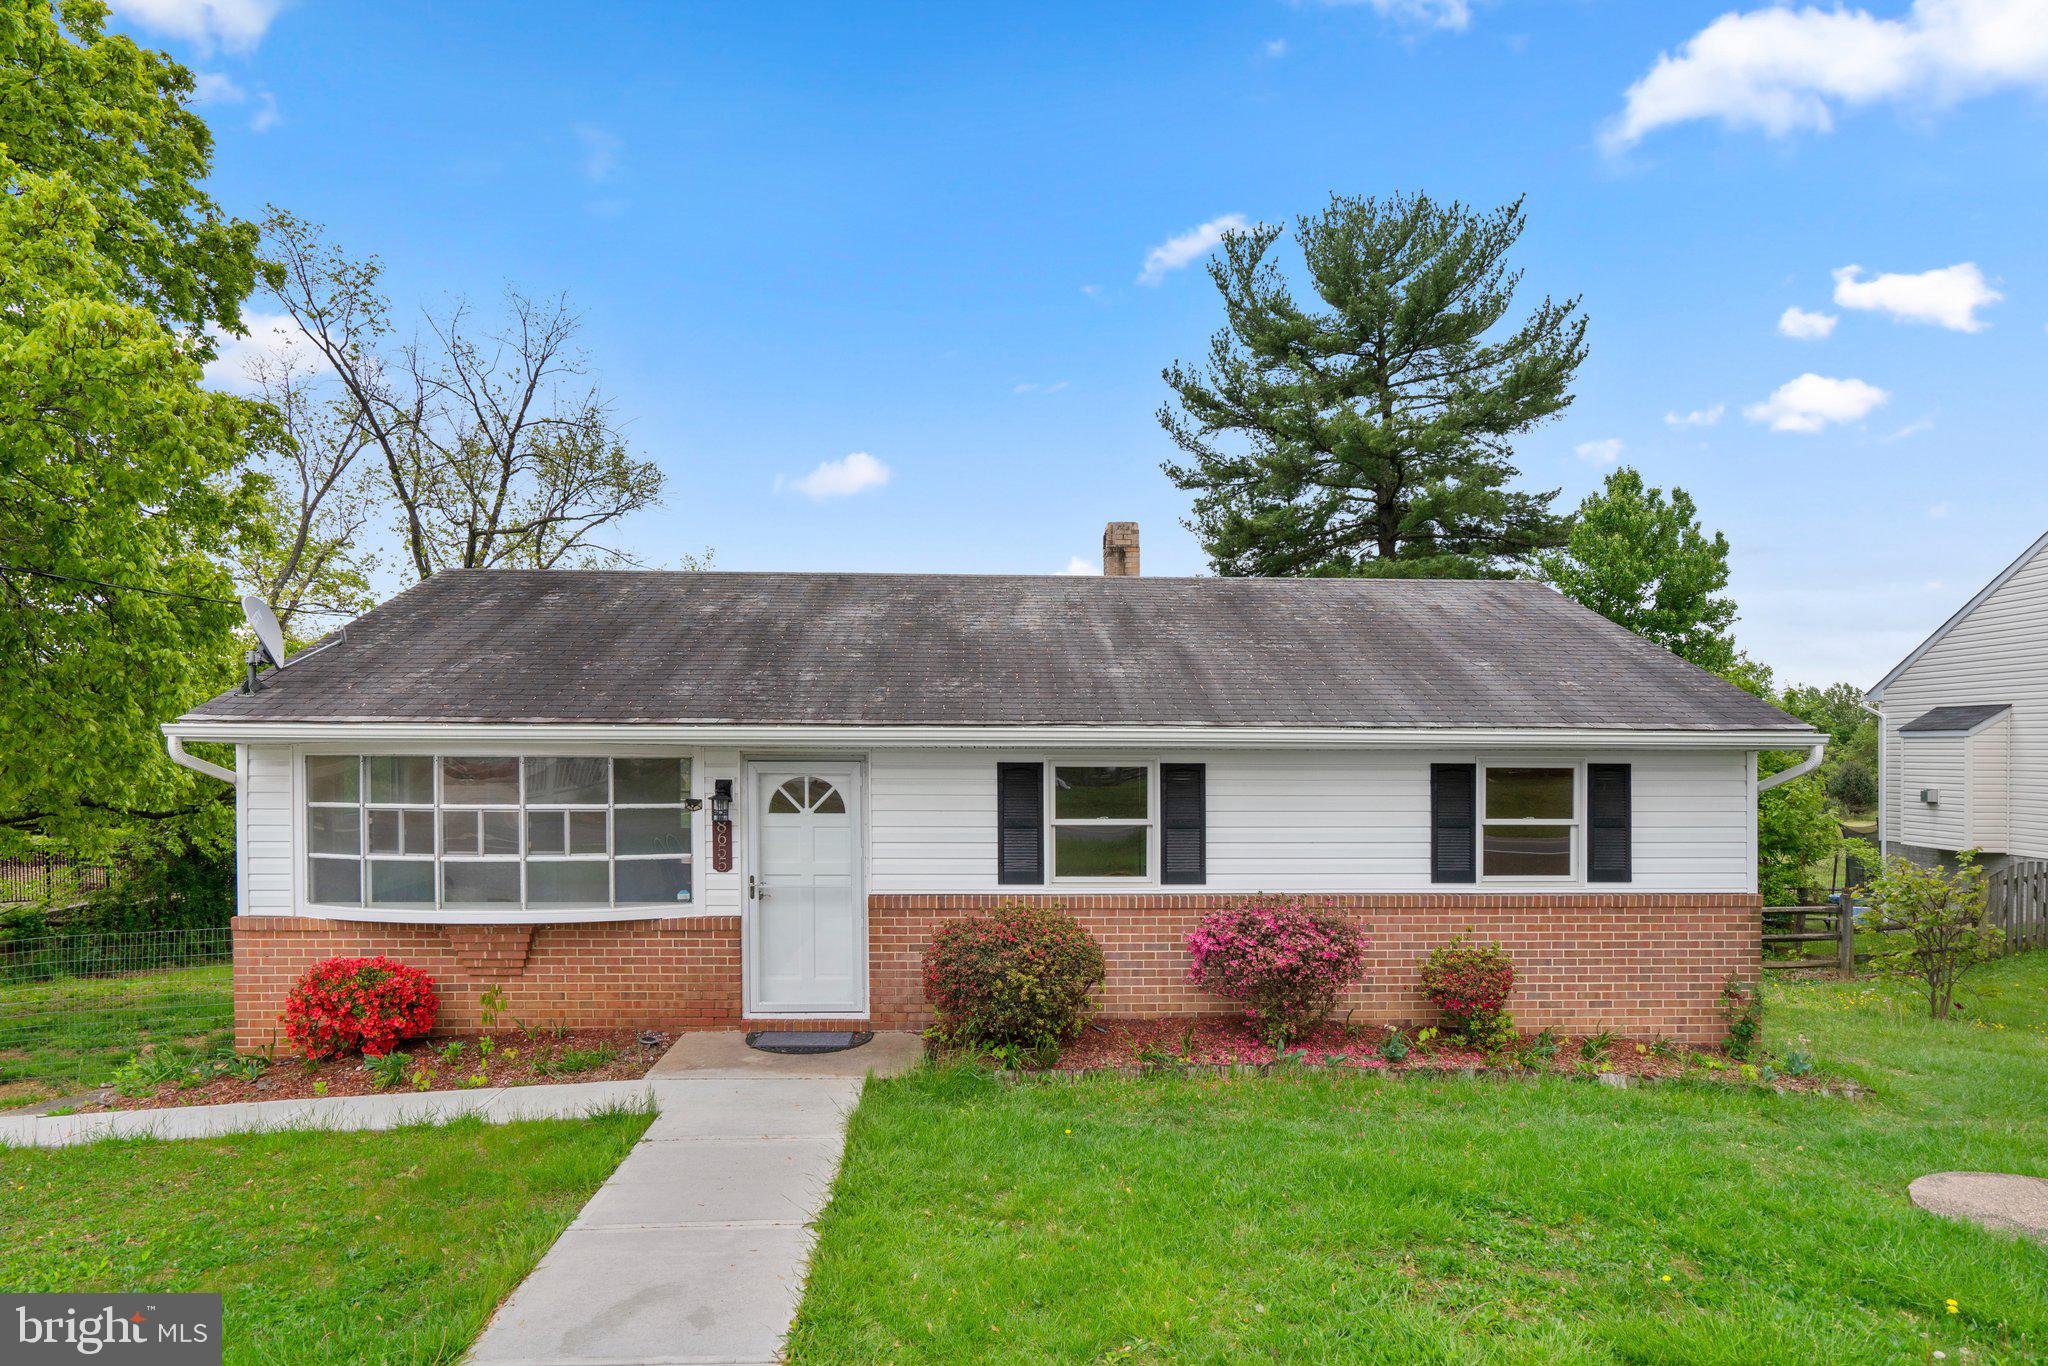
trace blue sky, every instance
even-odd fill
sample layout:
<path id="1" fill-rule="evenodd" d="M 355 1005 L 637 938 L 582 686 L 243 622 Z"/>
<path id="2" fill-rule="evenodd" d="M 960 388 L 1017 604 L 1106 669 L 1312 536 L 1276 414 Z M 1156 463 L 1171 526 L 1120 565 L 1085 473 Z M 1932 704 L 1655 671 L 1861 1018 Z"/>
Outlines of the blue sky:
<path id="1" fill-rule="evenodd" d="M 668 470 L 667 507 L 628 526 L 620 542 L 658 564 L 710 546 L 720 568 L 1055 572 L 1094 559 L 1105 519 L 1140 520 L 1148 573 L 1202 572 L 1185 496 L 1162 475 L 1161 366 L 1199 355 L 1221 314 L 1201 264 L 1202 224 L 1288 219 L 1344 194 L 1419 190 L 1489 206 L 1526 193 L 1525 292 L 1583 296 L 1592 350 L 1568 413 L 1521 443 L 1524 480 L 1575 503 L 1618 458 L 1694 493 L 1706 522 L 1731 538 L 1743 644 L 1790 680 L 1870 682 L 2048 525 L 2041 409 L 2048 373 L 2047 0 L 1901 0 L 1827 13 L 1660 0 L 1401 0 L 1018 6 L 344 4 L 313 0 L 115 0 L 117 23 L 206 73 L 219 198 L 247 217 L 273 202 L 320 222 L 349 250 L 382 255 L 401 313 L 458 294 L 565 291 L 586 316 L 586 345 L 639 449 Z"/>

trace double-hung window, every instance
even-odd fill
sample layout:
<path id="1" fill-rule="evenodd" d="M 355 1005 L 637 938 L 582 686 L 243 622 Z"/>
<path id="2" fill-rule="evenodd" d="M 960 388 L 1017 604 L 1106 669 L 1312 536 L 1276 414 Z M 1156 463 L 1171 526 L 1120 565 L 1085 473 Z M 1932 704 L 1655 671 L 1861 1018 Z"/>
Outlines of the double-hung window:
<path id="1" fill-rule="evenodd" d="M 458 911 L 667 906 L 691 901 L 690 761 L 679 757 L 308 755 L 305 760 L 307 898 L 312 904 Z"/>
<path id="2" fill-rule="evenodd" d="M 1579 817 L 1576 768 L 1565 766 L 1488 766 L 1483 768 L 1480 877 L 1488 879 L 1570 879 L 1576 875 Z"/>
<path id="3" fill-rule="evenodd" d="M 1145 880 L 1152 876 L 1156 798 L 1153 768 L 1150 764 L 1053 764 L 1048 765 L 1051 789 L 1049 806 L 1052 850 L 1052 873 L 1054 880 Z"/>

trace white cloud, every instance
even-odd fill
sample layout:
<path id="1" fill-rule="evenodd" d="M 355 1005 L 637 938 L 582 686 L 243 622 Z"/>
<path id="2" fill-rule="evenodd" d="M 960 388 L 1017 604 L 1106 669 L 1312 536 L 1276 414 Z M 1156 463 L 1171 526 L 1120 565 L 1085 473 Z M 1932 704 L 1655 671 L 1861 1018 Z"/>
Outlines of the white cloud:
<path id="1" fill-rule="evenodd" d="M 1064 576 L 1100 576 L 1100 566 L 1080 556 L 1074 556 L 1060 573 Z"/>
<path id="2" fill-rule="evenodd" d="M 1225 232 L 1246 230 L 1251 225 L 1242 214 L 1232 213 L 1218 217 L 1168 239 L 1147 254 L 1136 283 L 1152 286 L 1160 285 L 1168 273 L 1183 268 L 1211 252 L 1221 242 Z"/>
<path id="3" fill-rule="evenodd" d="M 195 84 L 193 103 L 201 105 L 239 103 L 247 98 L 246 93 L 233 78 L 223 73 L 200 71 L 195 73 Z"/>
<path id="4" fill-rule="evenodd" d="M 1091 283 L 1080 286 L 1080 291 L 1086 296 L 1093 298 L 1101 295 L 1103 287 L 1099 284 L 1095 284 Z"/>
<path id="5" fill-rule="evenodd" d="M 1290 48 L 1285 39 L 1274 39 L 1266 42 L 1263 46 L 1264 55 L 1269 58 L 1277 59 L 1285 56 Z"/>
<path id="6" fill-rule="evenodd" d="M 1729 127 L 1758 129 L 1772 136 L 1833 129 L 1836 110 L 1893 101 L 1935 106 L 2006 87 L 2048 90 L 2048 0 L 1915 0 L 1901 18 L 1880 18 L 1863 9 L 1776 6 L 1720 16 L 1671 53 L 1661 53 L 1651 70 L 1627 89 L 1624 108 L 1603 134 L 1610 151 L 1631 146 L 1658 128 L 1696 120 L 1716 120 Z"/>
<path id="7" fill-rule="evenodd" d="M 1574 449 L 1580 459 L 1593 464 L 1615 464 L 1620 460 L 1624 443 L 1618 438 L 1606 438 L 1580 443 Z"/>
<path id="8" fill-rule="evenodd" d="M 1717 425 L 1725 413 L 1725 403 L 1717 403 L 1707 408 L 1694 410 L 1682 414 L 1675 411 L 1667 412 L 1663 420 L 1667 425 L 1675 427 L 1703 427 Z"/>
<path id="9" fill-rule="evenodd" d="M 1052 394 L 1060 392 L 1069 387 L 1069 381 L 1063 380 L 1051 383 L 1025 382 L 1012 385 L 1013 394 Z"/>
<path id="10" fill-rule="evenodd" d="M 1815 311 L 1809 311 L 1793 306 L 1786 309 L 1781 315 L 1777 324 L 1777 330 L 1786 337 L 1802 340 L 1815 340 L 1827 338 L 1836 327 L 1838 320 L 1837 316 Z"/>
<path id="11" fill-rule="evenodd" d="M 325 371 L 331 368 L 289 315 L 245 312 L 242 320 L 248 335 L 239 337 L 214 329 L 210 334 L 216 346 L 216 357 L 203 367 L 202 380 L 211 388 L 252 393 L 256 387 L 251 372 L 257 367 L 289 356 L 302 370 Z"/>
<path id="12" fill-rule="evenodd" d="M 270 131 L 280 121 L 281 117 L 275 96 L 266 90 L 258 94 L 257 107 L 251 118 L 249 128 L 258 134 Z"/>
<path id="13" fill-rule="evenodd" d="M 1828 425 L 1859 420 L 1889 400 L 1888 392 L 1858 379 L 1835 379 L 1808 372 L 1780 386 L 1766 401 L 1747 407 L 1743 412 L 1751 421 L 1768 423 L 1774 431 L 1816 433 Z"/>
<path id="14" fill-rule="evenodd" d="M 841 459 L 823 461 L 807 475 L 791 480 L 778 475 L 775 486 L 778 491 L 789 486 L 815 501 L 853 495 L 888 484 L 892 473 L 887 465 L 865 452 L 853 452 Z"/>
<path id="15" fill-rule="evenodd" d="M 1932 417 L 1923 417 L 1907 424 L 1881 439 L 1887 443 L 1905 440 L 1932 430 L 1935 424 Z"/>
<path id="16" fill-rule="evenodd" d="M 1953 510 L 1950 502 L 1943 500 L 1930 505 L 1927 510 L 1928 517 L 1939 520 L 1948 518 Z"/>
<path id="17" fill-rule="evenodd" d="M 189 41 L 208 51 L 216 44 L 233 51 L 253 50 L 283 6 L 283 0 L 110 0 L 112 11 L 146 29 Z"/>
<path id="18" fill-rule="evenodd" d="M 1472 12 L 1470 0 L 1364 0 L 1379 16 L 1418 26 L 1462 30 L 1469 26 Z M 1358 4 L 1361 0 L 1322 0 L 1326 5 L 1339 6 Z"/>
<path id="19" fill-rule="evenodd" d="M 1975 263 L 1968 262 L 1911 275 L 1887 272 L 1864 280 L 1861 266 L 1851 265 L 1834 271 L 1834 300 L 1840 307 L 1889 313 L 1896 321 L 1928 323 L 1957 331 L 1978 332 L 1989 325 L 1976 317 L 1976 311 L 2002 299 L 2003 295 L 1990 287 Z"/>
<path id="20" fill-rule="evenodd" d="M 573 131 L 583 150 L 582 170 L 586 178 L 593 183 L 603 183 L 613 180 L 618 175 L 623 142 L 618 136 L 594 124 L 580 123 L 574 126 Z"/>

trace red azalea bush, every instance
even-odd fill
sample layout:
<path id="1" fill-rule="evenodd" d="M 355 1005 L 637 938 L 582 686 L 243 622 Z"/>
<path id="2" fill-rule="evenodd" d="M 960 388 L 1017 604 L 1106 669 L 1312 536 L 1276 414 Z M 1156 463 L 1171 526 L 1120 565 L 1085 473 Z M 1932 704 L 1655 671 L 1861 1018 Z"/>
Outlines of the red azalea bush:
<path id="1" fill-rule="evenodd" d="M 1188 938 L 1191 984 L 1244 1005 L 1276 1047 L 1313 1029 L 1329 1015 L 1341 990 L 1362 978 L 1367 940 L 1351 922 L 1315 904 L 1292 898 L 1259 898 L 1204 916 Z"/>
<path id="2" fill-rule="evenodd" d="M 291 990 L 282 1016 L 287 1036 L 308 1056 L 319 1058 L 357 1050 L 369 1056 L 387 1055 L 399 1040 L 429 1033 L 440 1007 L 434 978 L 387 957 L 332 957 L 311 967 Z"/>
<path id="3" fill-rule="evenodd" d="M 986 914 L 950 922 L 940 928 L 923 958 L 924 989 L 938 1016 L 937 1036 L 944 1042 L 980 1046 L 1012 1046 L 1056 1052 L 1059 1044 L 1076 1036 L 1092 1011 L 1090 993 L 1106 975 L 1101 947 L 1073 917 L 1057 905 L 1003 903 Z"/>
<path id="4" fill-rule="evenodd" d="M 1465 1039 L 1483 1042 L 1497 1040 L 1513 1028 L 1506 1006 L 1516 980 L 1511 957 L 1498 944 L 1469 944 L 1460 936 L 1430 952 L 1422 962 L 1421 981 L 1424 994 L 1439 1008 L 1450 1031 Z"/>

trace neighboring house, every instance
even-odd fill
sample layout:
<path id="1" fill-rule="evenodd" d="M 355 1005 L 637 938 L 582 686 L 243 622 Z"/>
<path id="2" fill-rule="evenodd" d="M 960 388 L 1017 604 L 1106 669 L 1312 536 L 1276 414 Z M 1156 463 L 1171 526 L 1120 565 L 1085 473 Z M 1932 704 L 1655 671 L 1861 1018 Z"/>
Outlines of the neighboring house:
<path id="1" fill-rule="evenodd" d="M 1202 913 L 1257 892 L 1326 896 L 1371 935 L 1370 978 L 1344 1005 L 1361 1022 L 1427 1019 L 1416 981 L 1420 955 L 1460 933 L 1500 941 L 1516 958 L 1520 1024 L 1717 1039 L 1723 981 L 1757 971 L 1756 752 L 1821 744 L 1813 729 L 1533 582 L 1138 578 L 1135 526 L 1111 524 L 1104 577 L 642 572 L 459 571 L 441 574 L 384 604 L 245 692 L 217 697 L 166 728 L 180 760 L 237 782 L 241 902 L 235 928 L 238 1041 L 267 1043 L 288 985 L 327 954 L 388 952 L 440 978 L 445 1029 L 475 1029 L 479 994 L 497 984 L 524 1019 L 636 1027 L 917 1027 L 927 1021 L 920 958 L 938 924 L 1014 897 L 1064 902 L 1105 946 L 1107 1014 L 1148 1017 L 1226 1009 L 1186 983 L 1185 936 Z M 183 752 L 200 739 L 235 745 L 233 774 Z"/>
<path id="2" fill-rule="evenodd" d="M 1880 834 L 1886 852 L 1931 863 L 1968 848 L 1982 851 L 1984 866 L 1996 868 L 2009 857 L 2048 858 L 2048 552 L 2048 536 L 2044 535 L 1918 646 L 1865 695 L 1880 717 Z"/>

